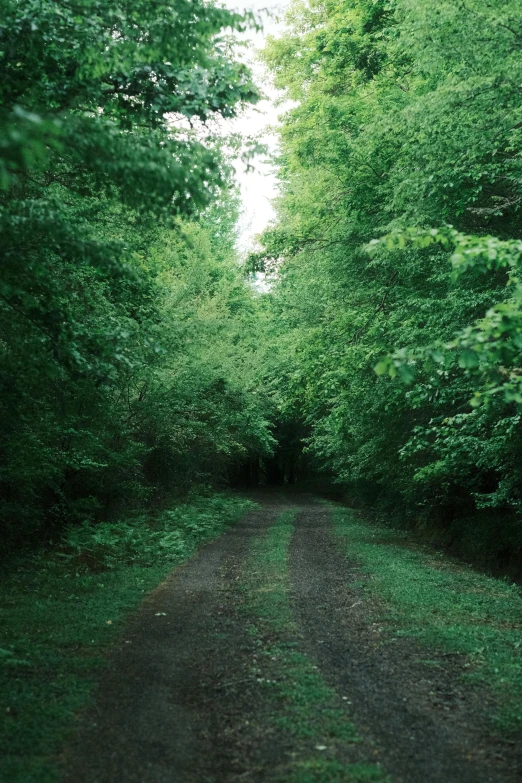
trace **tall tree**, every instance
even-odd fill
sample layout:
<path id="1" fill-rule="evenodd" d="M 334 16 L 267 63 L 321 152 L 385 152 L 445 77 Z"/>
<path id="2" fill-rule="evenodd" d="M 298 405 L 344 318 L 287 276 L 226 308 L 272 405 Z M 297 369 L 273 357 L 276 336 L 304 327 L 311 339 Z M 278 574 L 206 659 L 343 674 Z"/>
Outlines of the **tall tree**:
<path id="1" fill-rule="evenodd" d="M 250 374 L 241 370 L 253 347 L 237 333 L 253 318 L 254 303 L 237 270 L 232 222 L 237 211 L 220 143 L 203 132 L 207 119 L 233 116 L 245 102 L 255 102 L 258 96 L 247 69 L 234 58 L 229 32 L 243 29 L 250 20 L 206 2 L 157 0 L 2 0 L 0 28 L 0 225 L 2 257 L 0 276 L 1 435 L 0 442 L 0 509 L 10 537 L 26 537 L 34 528 L 115 513 L 124 506 L 224 474 L 226 463 L 253 448 L 268 448 L 270 440 L 262 408 L 249 394 Z"/>
<path id="2" fill-rule="evenodd" d="M 429 4 L 416 0 L 310 0 L 292 4 L 285 36 L 269 42 L 265 55 L 276 82 L 296 104 L 285 116 L 281 133 L 281 183 L 277 222 L 264 234 L 264 250 L 251 258 L 252 267 L 276 268 L 278 278 L 273 295 L 276 327 L 285 350 L 272 369 L 287 405 L 295 405 L 311 429 L 310 449 L 354 494 L 409 514 L 413 518 L 436 518 L 468 537 L 466 523 L 451 523 L 451 519 L 482 515 L 487 536 L 501 549 L 505 530 L 512 542 L 522 543 L 518 514 L 521 492 L 518 379 L 520 330 L 518 277 L 519 239 L 522 196 L 520 170 L 522 104 L 517 87 L 521 74 L 522 17 L 517 2 L 475 0 Z"/>

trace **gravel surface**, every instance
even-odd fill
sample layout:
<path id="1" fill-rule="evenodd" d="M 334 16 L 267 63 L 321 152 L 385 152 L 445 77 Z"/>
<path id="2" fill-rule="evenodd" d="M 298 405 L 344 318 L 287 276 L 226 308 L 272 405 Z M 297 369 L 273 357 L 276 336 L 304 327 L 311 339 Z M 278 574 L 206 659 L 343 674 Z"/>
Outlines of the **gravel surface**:
<path id="1" fill-rule="evenodd" d="M 274 503 L 266 502 L 261 510 L 251 512 L 239 523 L 218 539 L 205 547 L 189 562 L 180 567 L 148 597 L 124 634 L 121 645 L 113 654 L 96 694 L 94 706 L 81 717 L 76 739 L 66 750 L 63 766 L 63 783 L 218 783 L 243 779 L 244 769 L 265 768 L 259 757 L 266 744 L 275 746 L 268 749 L 268 764 L 278 744 L 274 737 L 249 737 L 248 716 L 260 706 L 257 694 L 250 693 L 252 651 L 243 616 L 238 610 L 237 580 L 250 540 L 274 521 L 283 508 L 277 497 Z"/>

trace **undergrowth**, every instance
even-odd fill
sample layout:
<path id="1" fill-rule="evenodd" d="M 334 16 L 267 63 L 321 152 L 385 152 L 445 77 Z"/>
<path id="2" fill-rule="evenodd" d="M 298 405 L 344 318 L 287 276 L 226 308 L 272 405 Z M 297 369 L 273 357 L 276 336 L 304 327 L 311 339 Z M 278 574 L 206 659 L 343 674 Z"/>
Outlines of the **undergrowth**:
<path id="1" fill-rule="evenodd" d="M 293 513 L 284 513 L 267 534 L 256 540 L 246 567 L 246 609 L 255 620 L 248 628 L 256 643 L 255 675 L 260 683 L 264 685 L 274 706 L 269 720 L 287 737 L 292 749 L 293 760 L 275 773 L 274 779 L 290 783 L 384 783 L 387 779 L 376 764 L 353 763 L 353 748 L 360 740 L 354 726 L 347 716 L 346 703 L 324 681 L 316 666 L 299 648 L 299 632 L 293 617 L 288 597 L 288 550 L 293 530 Z"/>
<path id="2" fill-rule="evenodd" d="M 188 558 L 200 544 L 216 535 L 228 525 L 236 521 L 252 504 L 248 501 L 224 495 L 197 498 L 151 519 L 140 517 L 115 523 L 72 528 L 64 534 L 61 546 L 8 564 L 0 598 L 1 639 L 0 647 L 0 746 L 3 750 L 0 760 L 0 780 L 12 783 L 55 783 L 58 779 L 56 755 L 68 735 L 74 731 L 77 711 L 87 705 L 108 648 L 117 638 L 130 611 L 138 605 L 145 593 L 156 586 L 176 564 Z"/>
<path id="3" fill-rule="evenodd" d="M 337 508 L 334 513 L 336 531 L 349 558 L 357 560 L 370 578 L 362 582 L 363 588 L 385 600 L 383 615 L 379 620 L 399 636 L 412 636 L 428 647 L 462 656 L 466 679 L 491 688 L 498 698 L 499 708 L 491 717 L 497 730 L 508 735 L 518 734 L 522 726 L 522 596 L 519 586 L 476 572 L 470 567 L 431 548 L 417 545 L 403 532 L 362 522 L 356 512 Z"/>
<path id="4" fill-rule="evenodd" d="M 218 533 L 223 528 L 223 517 L 239 509 L 240 513 L 248 506 L 248 501 L 224 495 L 216 495 L 209 497 L 197 497 L 189 504 L 181 504 L 154 517 L 142 515 L 119 521 L 93 524 L 89 523 L 72 527 L 65 533 L 60 556 L 79 566 L 86 565 L 90 570 L 119 568 L 123 565 L 155 566 L 161 563 L 175 563 L 190 556 L 198 544 Z"/>

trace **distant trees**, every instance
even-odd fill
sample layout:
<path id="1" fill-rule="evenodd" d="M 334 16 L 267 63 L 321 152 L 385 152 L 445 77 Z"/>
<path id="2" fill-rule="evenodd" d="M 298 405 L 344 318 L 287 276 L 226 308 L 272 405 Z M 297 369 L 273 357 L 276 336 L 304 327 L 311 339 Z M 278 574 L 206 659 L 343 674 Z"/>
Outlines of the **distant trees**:
<path id="1" fill-rule="evenodd" d="M 0 24 L 0 372 L 0 511 L 10 543 L 71 520 L 108 518 L 129 507 L 226 476 L 232 464 L 271 453 L 270 417 L 286 432 L 298 421 L 310 454 L 358 498 L 445 529 L 467 549 L 513 552 L 522 548 L 520 406 L 522 402 L 521 244 L 522 170 L 522 13 L 516 0 L 309 0 L 292 5 L 286 35 L 268 43 L 265 55 L 276 82 L 295 103 L 283 122 L 277 221 L 264 234 L 262 251 L 251 257 L 251 267 L 275 272 L 272 292 L 257 297 L 244 282 L 234 252 L 237 205 L 220 143 L 199 130 L 208 118 L 229 116 L 258 95 L 247 70 L 233 59 L 226 30 L 247 24 L 241 16 L 202 2 L 155 0 L 2 0 Z"/>
<path id="2" fill-rule="evenodd" d="M 269 43 L 264 54 L 278 85 L 297 103 L 286 115 L 283 123 L 278 220 L 263 236 L 264 250 L 251 259 L 253 268 L 277 269 L 272 305 L 279 349 L 272 350 L 272 375 L 284 408 L 300 415 L 311 429 L 308 448 L 356 496 L 444 529 L 467 550 L 480 549 L 499 555 L 522 548 L 521 390 L 522 328 L 520 305 L 522 101 L 518 87 L 522 74 L 522 12 L 515 0 L 443 0 L 434 4 L 415 0 L 310 0 L 292 4 L 286 35 Z"/>
<path id="3" fill-rule="evenodd" d="M 261 395 L 252 395 L 256 302 L 236 266 L 234 245 L 237 204 L 228 187 L 228 172 L 217 144 L 190 129 L 196 123 L 218 116 L 230 116 L 245 102 L 255 102 L 258 95 L 247 70 L 232 58 L 224 30 L 245 26 L 244 18 L 203 2 L 158 0 L 4 0 L 0 5 L 0 227 L 2 262 L 0 270 L 0 510 L 5 536 L 11 543 L 64 522 L 110 516 L 141 501 L 223 476 L 228 461 L 271 447 Z"/>

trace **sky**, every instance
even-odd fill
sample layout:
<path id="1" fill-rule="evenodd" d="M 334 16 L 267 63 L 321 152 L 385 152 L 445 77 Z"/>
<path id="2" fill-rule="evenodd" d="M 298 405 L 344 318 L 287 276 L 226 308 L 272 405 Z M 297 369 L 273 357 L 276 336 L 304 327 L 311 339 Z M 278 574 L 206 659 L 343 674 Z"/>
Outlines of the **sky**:
<path id="1" fill-rule="evenodd" d="M 241 40 L 247 40 L 248 46 L 240 49 L 241 59 L 252 68 L 255 80 L 267 97 L 256 106 L 247 108 L 241 116 L 226 122 L 226 130 L 244 135 L 255 136 L 273 152 L 277 149 L 276 135 L 270 132 L 271 126 L 276 126 L 278 114 L 284 112 L 284 107 L 276 107 L 275 103 L 278 97 L 278 92 L 271 83 L 265 68 L 257 59 L 257 53 L 264 45 L 267 35 L 278 35 L 283 26 L 281 21 L 289 0 L 280 0 L 275 3 L 265 0 L 224 0 L 224 5 L 232 10 L 242 12 L 249 10 L 263 14 L 263 32 L 250 31 L 240 36 Z M 259 157 L 253 160 L 254 171 L 246 172 L 244 164 L 238 161 L 236 165 L 236 175 L 240 188 L 243 207 L 243 214 L 240 224 L 240 234 L 239 245 L 240 251 L 246 252 L 255 246 L 255 236 L 263 230 L 274 215 L 274 211 L 271 202 L 276 194 L 276 178 L 271 164 L 264 158 Z M 262 13 L 268 9 L 269 15 Z"/>

